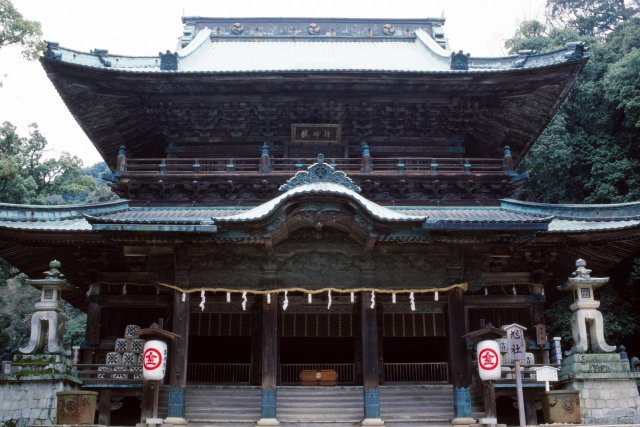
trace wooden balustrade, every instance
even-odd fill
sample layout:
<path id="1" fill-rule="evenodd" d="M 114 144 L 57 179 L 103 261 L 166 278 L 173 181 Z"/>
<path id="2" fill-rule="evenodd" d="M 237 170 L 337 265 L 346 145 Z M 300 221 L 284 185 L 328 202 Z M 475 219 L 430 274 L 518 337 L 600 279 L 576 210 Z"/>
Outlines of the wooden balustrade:
<path id="1" fill-rule="evenodd" d="M 250 369 L 251 365 L 248 363 L 188 363 L 187 368 L 187 380 L 190 382 L 210 383 L 249 384 L 250 380 Z"/>
<path id="2" fill-rule="evenodd" d="M 317 158 L 269 158 L 269 172 L 261 172 L 259 166 L 260 158 L 128 158 L 124 175 L 133 176 L 196 174 L 205 176 L 231 174 L 237 175 L 276 174 L 290 174 L 300 171 L 317 162 Z M 372 158 L 372 174 L 381 175 L 436 175 L 459 174 L 499 174 L 504 173 L 502 158 L 495 159 L 475 158 Z M 368 174 L 361 171 L 361 158 L 324 158 L 325 163 L 349 174 Z"/>
<path id="3" fill-rule="evenodd" d="M 448 362 L 434 362 L 432 363 L 384 363 L 385 375 L 385 380 L 387 383 L 392 382 L 408 382 L 412 383 L 435 382 L 448 382 L 449 378 L 448 373 Z"/>
<path id="4" fill-rule="evenodd" d="M 280 364 L 280 384 L 300 384 L 300 375 L 301 371 L 306 370 L 320 371 L 325 370 L 334 370 L 337 374 L 337 384 L 354 384 L 354 365 L 346 363 L 344 364 L 341 363 L 337 364 Z"/>
<path id="5" fill-rule="evenodd" d="M 107 384 L 115 386 L 125 384 L 137 384 L 141 385 L 143 380 L 142 373 L 142 365 L 118 365 L 96 364 L 74 364 L 73 368 L 77 376 L 86 384 Z"/>

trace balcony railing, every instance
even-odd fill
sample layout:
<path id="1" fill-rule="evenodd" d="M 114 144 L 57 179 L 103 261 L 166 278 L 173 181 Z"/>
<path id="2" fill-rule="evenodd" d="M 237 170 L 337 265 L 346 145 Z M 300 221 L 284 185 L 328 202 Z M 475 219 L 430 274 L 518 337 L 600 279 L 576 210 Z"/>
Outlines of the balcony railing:
<path id="1" fill-rule="evenodd" d="M 187 368 L 187 380 L 191 382 L 213 383 L 242 384 L 249 384 L 250 380 L 250 369 L 251 365 L 248 363 L 188 363 Z"/>
<path id="2" fill-rule="evenodd" d="M 448 382 L 448 363 L 444 362 L 437 362 L 433 363 L 385 363 L 384 365 L 386 382 L 409 382 L 413 383 L 432 382 Z"/>
<path id="3" fill-rule="evenodd" d="M 337 384 L 354 384 L 354 364 L 281 364 L 280 366 L 280 384 L 300 384 L 300 375 L 301 371 L 306 370 L 322 371 L 323 370 L 334 370 L 337 374 Z"/>
<path id="4" fill-rule="evenodd" d="M 317 158 L 269 158 L 267 163 L 255 158 L 129 158 L 121 164 L 121 168 L 115 175 L 139 176 L 162 175 L 223 175 L 292 174 L 297 171 L 304 170 L 312 164 L 317 162 Z M 348 174 L 405 175 L 498 174 L 505 174 L 503 158 L 488 159 L 484 158 L 374 158 L 365 168 L 360 158 L 325 158 L 324 162 Z"/>

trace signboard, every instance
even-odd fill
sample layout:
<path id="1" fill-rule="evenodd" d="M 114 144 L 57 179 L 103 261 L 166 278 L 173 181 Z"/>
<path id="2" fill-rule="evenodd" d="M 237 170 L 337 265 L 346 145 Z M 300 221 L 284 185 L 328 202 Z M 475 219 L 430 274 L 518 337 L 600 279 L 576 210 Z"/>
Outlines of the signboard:
<path id="1" fill-rule="evenodd" d="M 167 356 L 167 345 L 165 342 L 157 340 L 151 340 L 146 342 L 144 346 L 142 363 L 143 367 L 143 378 L 146 380 L 162 380 L 165 376 Z"/>
<path id="2" fill-rule="evenodd" d="M 525 354 L 526 346 L 524 332 L 526 328 L 517 324 L 512 324 L 501 327 L 507 332 L 507 360 L 511 363 L 517 360 L 525 360 L 526 356 Z"/>
<path id="3" fill-rule="evenodd" d="M 322 146 L 335 145 L 341 145 L 341 124 L 292 124 L 291 141 L 291 145 L 318 145 Z"/>
<path id="4" fill-rule="evenodd" d="M 538 368 L 534 368 L 536 375 L 536 380 L 540 382 L 554 382 L 558 381 L 558 368 L 553 367 L 549 366 L 543 366 Z"/>
<path id="5" fill-rule="evenodd" d="M 546 328 L 544 324 L 537 324 L 535 325 L 536 335 L 536 344 L 541 345 L 541 346 L 546 344 L 547 342 L 547 337 Z"/>
<path id="6" fill-rule="evenodd" d="M 479 375 L 482 380 L 499 380 L 501 376 L 500 347 L 496 341 L 492 340 L 485 340 L 478 343 L 476 348 L 477 350 L 477 358 Z"/>

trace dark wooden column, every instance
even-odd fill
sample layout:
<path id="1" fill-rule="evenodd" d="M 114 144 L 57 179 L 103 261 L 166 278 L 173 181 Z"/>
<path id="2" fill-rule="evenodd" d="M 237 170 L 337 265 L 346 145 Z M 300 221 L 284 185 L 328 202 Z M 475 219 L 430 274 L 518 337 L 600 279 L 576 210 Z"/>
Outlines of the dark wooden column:
<path id="1" fill-rule="evenodd" d="M 277 299 L 273 294 L 271 303 L 267 303 L 267 298 L 264 297 L 262 303 L 262 361 L 261 406 L 261 419 L 258 424 L 263 425 L 273 425 L 277 423 L 276 418 L 276 395 L 278 360 L 277 349 L 278 351 L 277 308 Z"/>
<path id="2" fill-rule="evenodd" d="M 181 292 L 174 292 L 173 301 L 172 330 L 177 336 L 170 342 L 169 373 L 168 417 L 164 422 L 168 424 L 186 424 L 185 415 L 185 391 L 187 376 L 189 325 L 189 306 L 190 296 Z M 178 246 L 175 253 L 175 282 L 178 287 L 188 288 L 190 284 L 189 259 L 186 246 Z"/>
<path id="3" fill-rule="evenodd" d="M 380 417 L 379 376 L 378 342 L 377 321 L 377 310 L 371 308 L 371 292 L 361 292 L 361 318 L 362 340 L 362 357 L 364 400 L 364 423 L 371 425 L 382 424 Z"/>
<path id="4" fill-rule="evenodd" d="M 179 424 L 185 421 L 185 391 L 187 376 L 188 346 L 189 328 L 189 294 L 184 294 L 184 302 L 182 292 L 175 292 L 173 302 L 173 332 L 178 335 L 170 344 L 171 348 L 171 353 L 169 361 L 170 365 L 170 381 L 168 409 L 168 417 L 165 423 L 172 424 Z"/>
<path id="5" fill-rule="evenodd" d="M 95 349 L 99 346 L 100 340 L 101 318 L 101 307 L 99 303 L 100 285 L 93 285 L 92 288 L 91 293 L 87 298 L 88 302 L 87 321 L 86 335 L 85 336 L 86 349 L 82 354 L 81 363 L 88 364 L 96 363 L 95 356 Z"/>
<path id="6" fill-rule="evenodd" d="M 107 388 L 99 390 L 98 407 L 98 424 L 108 426 L 111 422 L 111 390 Z"/>
<path id="7" fill-rule="evenodd" d="M 454 398 L 454 412 L 456 419 L 468 419 L 471 421 L 472 412 L 470 391 L 471 377 L 470 365 L 464 337 L 465 332 L 464 291 L 457 288 L 452 290 L 448 294 L 449 351 L 450 355 L 450 378 L 453 386 Z"/>

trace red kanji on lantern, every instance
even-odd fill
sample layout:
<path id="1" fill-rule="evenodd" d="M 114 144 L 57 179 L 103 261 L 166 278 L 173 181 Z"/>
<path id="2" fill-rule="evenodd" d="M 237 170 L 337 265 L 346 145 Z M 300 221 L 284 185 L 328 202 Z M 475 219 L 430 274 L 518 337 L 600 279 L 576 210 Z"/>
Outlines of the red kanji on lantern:
<path id="1" fill-rule="evenodd" d="M 145 370 L 154 370 L 161 366 L 162 360 L 162 355 L 157 349 L 153 348 L 149 348 L 144 352 L 143 361 Z"/>
<path id="2" fill-rule="evenodd" d="M 493 349 L 489 348 L 484 348 L 480 353 L 478 357 L 478 363 L 480 364 L 481 368 L 487 370 L 491 370 L 495 369 L 498 365 L 498 355 Z"/>

